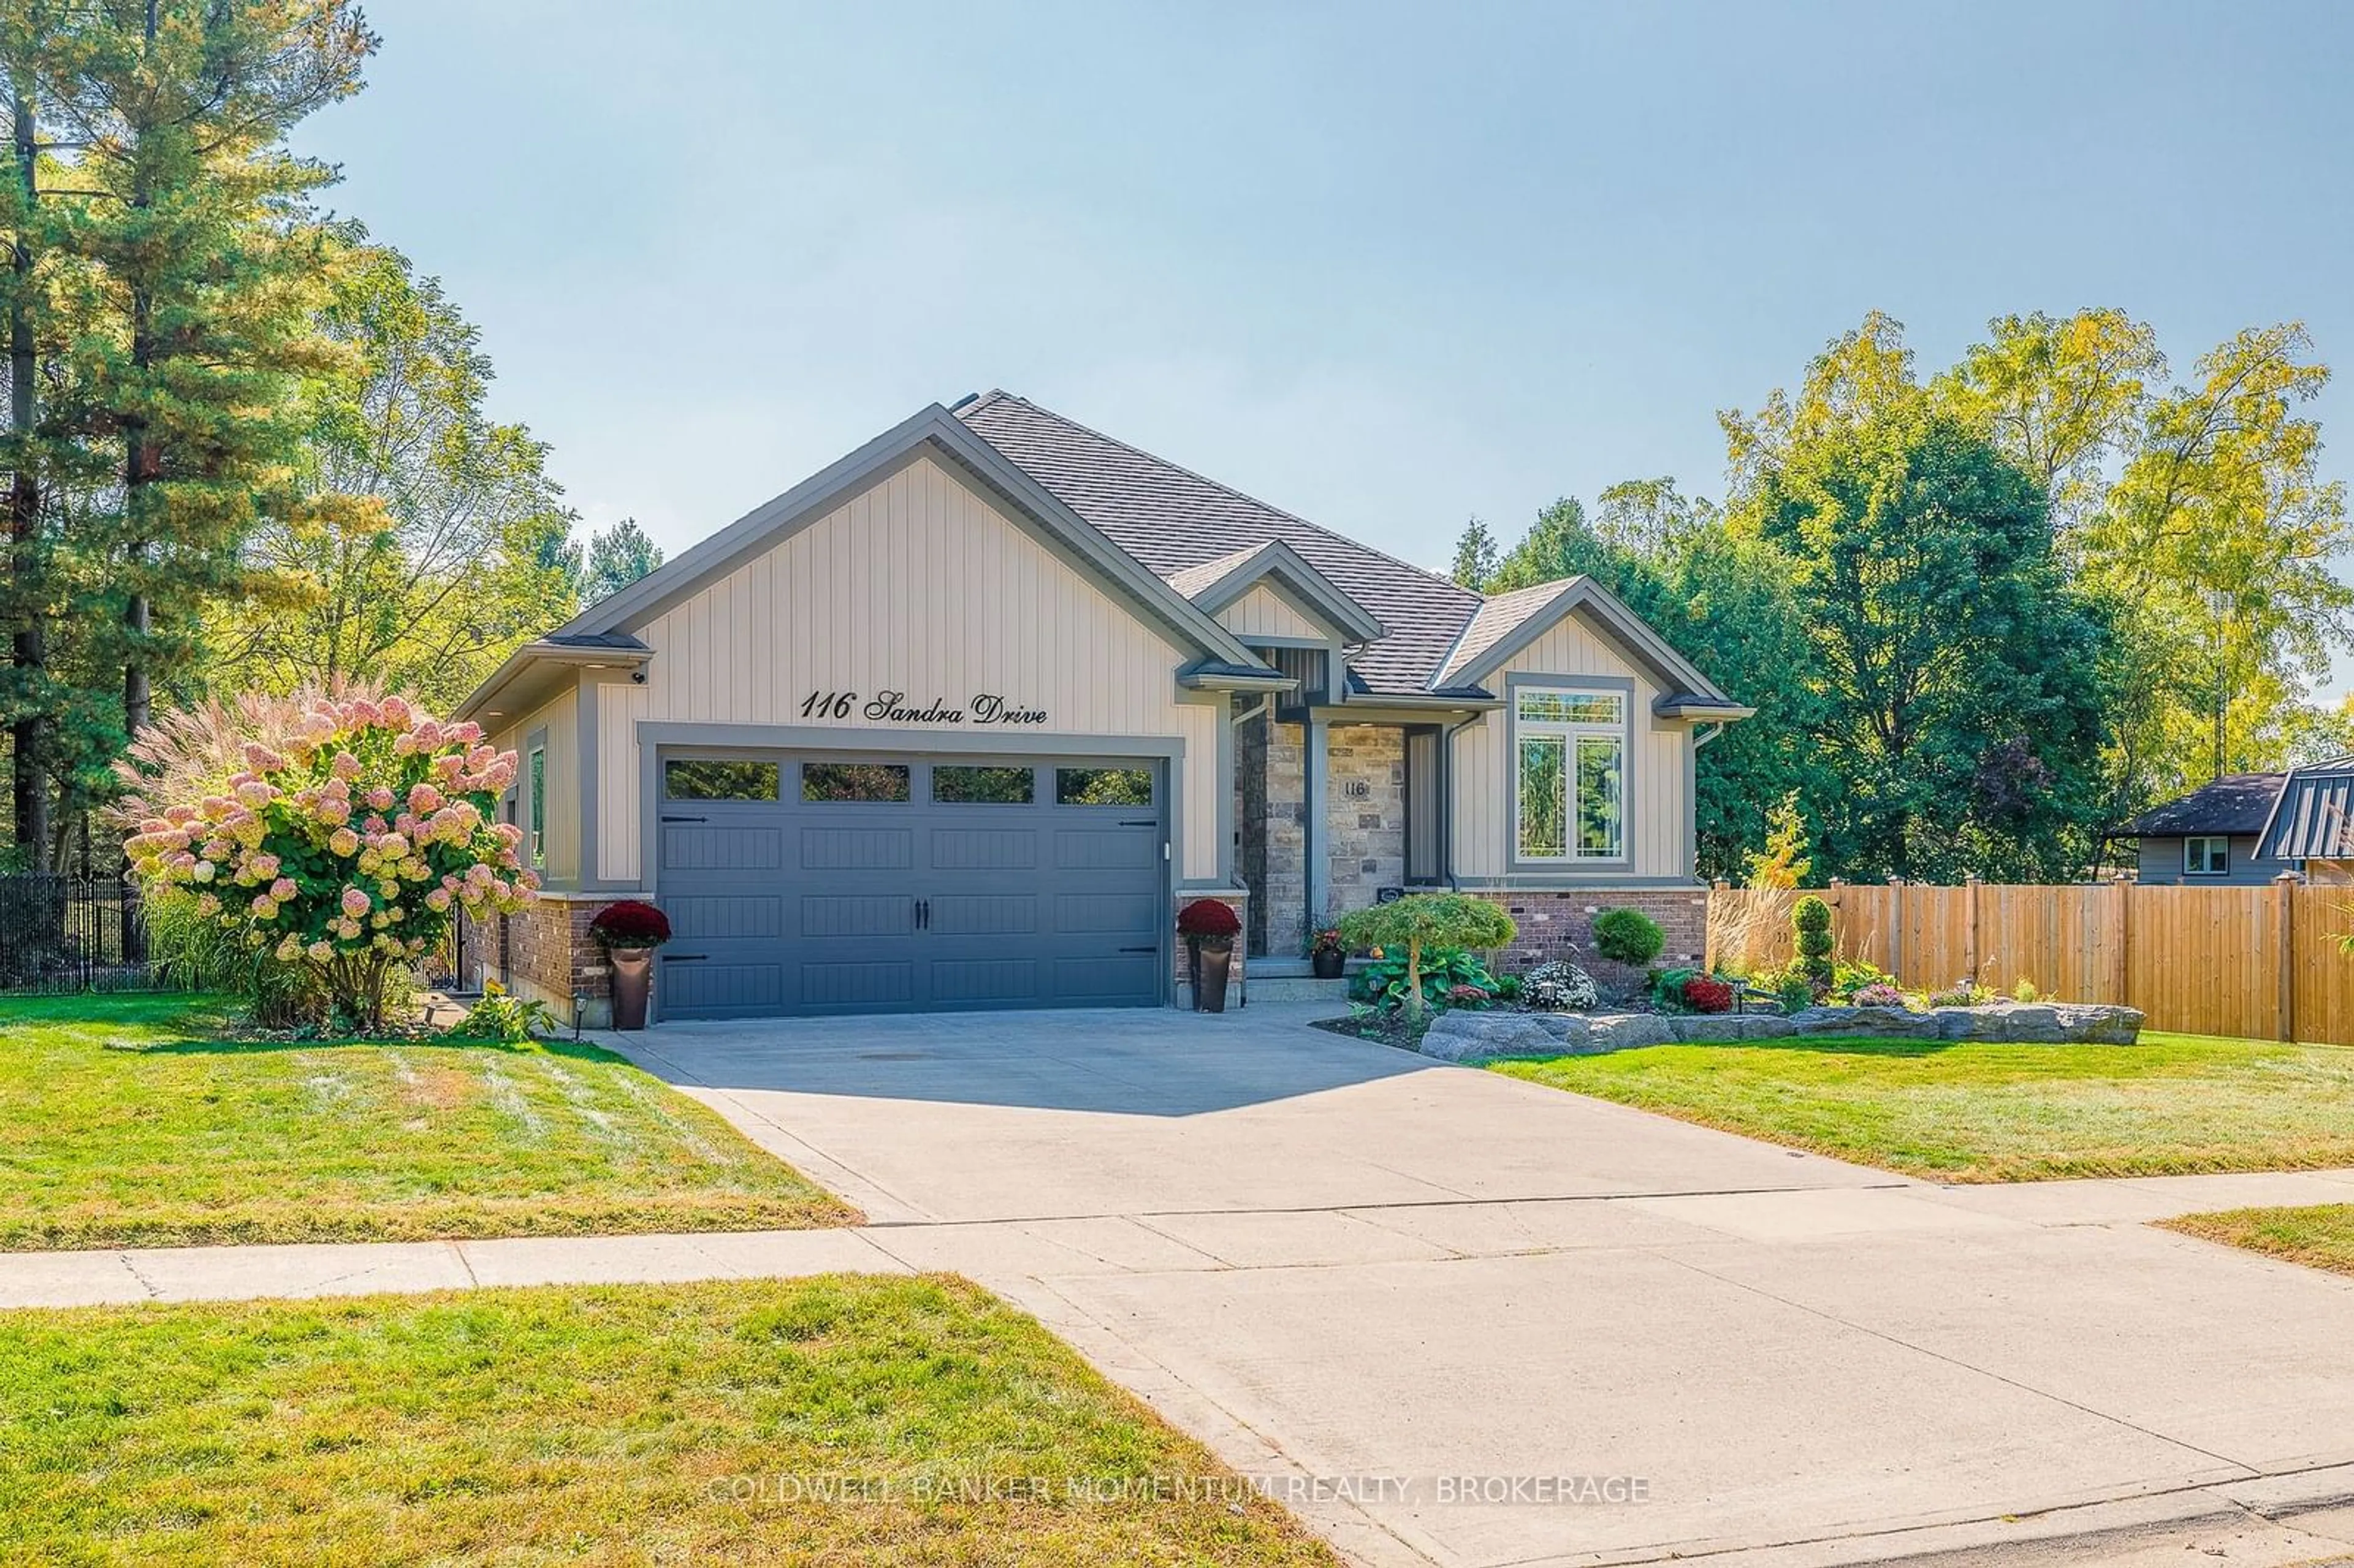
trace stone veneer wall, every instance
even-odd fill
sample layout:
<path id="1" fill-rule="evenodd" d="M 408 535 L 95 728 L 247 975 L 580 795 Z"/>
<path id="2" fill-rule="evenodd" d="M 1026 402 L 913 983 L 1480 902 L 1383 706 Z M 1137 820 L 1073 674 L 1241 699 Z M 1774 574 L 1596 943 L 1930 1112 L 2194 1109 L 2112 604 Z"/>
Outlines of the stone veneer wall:
<path id="1" fill-rule="evenodd" d="M 1320 913 L 1324 919 L 1374 903 L 1380 887 L 1405 885 L 1406 837 L 1405 736 L 1402 727 L 1377 726 L 1333 726 L 1329 732 L 1327 831 L 1331 908 Z M 1304 931 L 1294 948 L 1304 947 Z"/>
<path id="2" fill-rule="evenodd" d="M 604 1027 L 610 1021 L 609 971 L 603 948 L 588 934 L 589 922 L 614 897 L 545 892 L 534 905 L 512 916 L 467 922 L 467 969 L 504 986 L 515 994 L 548 1003 L 564 1022 L 589 1028 Z M 505 927 L 508 964 L 503 973 L 498 959 L 501 925 Z M 573 1018 L 573 998 L 581 998 L 580 1017 Z"/>
<path id="3" fill-rule="evenodd" d="M 1688 888 L 1581 889 L 1569 891 L 1477 891 L 1477 895 L 1503 906 L 1515 921 L 1519 934 L 1500 959 L 1506 969 L 1516 973 L 1553 959 L 1566 958 L 1591 969 L 1598 957 L 1593 938 L 1592 918 L 1603 910 L 1617 907 L 1638 908 L 1660 925 L 1666 939 L 1659 960 L 1661 964 L 1700 963 L 1704 956 L 1707 889 L 1696 885 Z"/>
<path id="4" fill-rule="evenodd" d="M 1248 951 L 1273 954 L 1298 951 L 1306 933 L 1288 929 L 1299 925 L 1305 896 L 1304 821 L 1304 734 L 1302 726 L 1276 724 L 1268 714 L 1240 726 L 1236 737 L 1237 843 L 1236 874 L 1255 895 L 1249 902 L 1246 936 Z"/>

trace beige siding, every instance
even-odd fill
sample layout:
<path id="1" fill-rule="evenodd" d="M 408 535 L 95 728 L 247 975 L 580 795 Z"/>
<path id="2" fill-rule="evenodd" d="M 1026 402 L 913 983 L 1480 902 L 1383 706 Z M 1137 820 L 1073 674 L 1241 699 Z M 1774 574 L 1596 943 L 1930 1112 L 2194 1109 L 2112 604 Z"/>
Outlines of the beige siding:
<path id="1" fill-rule="evenodd" d="M 1691 810 L 1687 765 L 1691 736 L 1688 726 L 1654 720 L 1650 705 L 1663 693 L 1649 674 L 1574 611 L 1482 683 L 1490 690 L 1504 694 L 1509 673 L 1556 675 L 1591 674 L 1635 681 L 1632 743 L 1628 763 L 1628 863 L 1564 866 L 1561 869 L 1634 878 L 1684 878 L 1692 875 L 1689 841 Z M 1508 715 L 1496 710 L 1455 736 L 1451 869 L 1465 878 L 1502 878 L 1514 874 L 1508 859 L 1512 771 L 1508 755 Z"/>
<path id="2" fill-rule="evenodd" d="M 1262 581 L 1220 612 L 1217 620 L 1238 637 L 1267 636 L 1326 640 L 1330 634 L 1287 599 Z"/>
<path id="3" fill-rule="evenodd" d="M 623 881 L 642 875 L 640 769 L 634 726 L 640 720 L 877 728 L 879 748 L 952 749 L 970 726 L 870 727 L 863 718 L 811 720 L 800 709 L 813 692 L 901 693 L 917 707 L 937 698 L 959 707 L 983 692 L 1047 713 L 1042 732 L 1182 738 L 1185 878 L 1214 878 L 1218 861 L 1216 747 L 1220 705 L 1179 701 L 1174 673 L 1181 652 L 937 464 L 919 460 L 634 631 L 654 651 L 645 684 L 599 687 L 599 871 Z"/>
<path id="4" fill-rule="evenodd" d="M 542 707 L 488 736 L 493 745 L 517 753 L 517 821 L 526 817 L 529 768 L 527 744 L 535 730 L 546 729 L 547 821 L 543 832 L 546 862 L 543 874 L 552 886 L 577 885 L 580 875 L 580 793 L 577 691 L 567 689 Z"/>

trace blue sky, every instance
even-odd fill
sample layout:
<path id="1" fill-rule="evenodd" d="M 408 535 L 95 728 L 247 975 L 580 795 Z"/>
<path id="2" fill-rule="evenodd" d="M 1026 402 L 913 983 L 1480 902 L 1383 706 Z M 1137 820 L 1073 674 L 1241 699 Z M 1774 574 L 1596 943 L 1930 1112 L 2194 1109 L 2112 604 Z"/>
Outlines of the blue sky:
<path id="1" fill-rule="evenodd" d="M 2354 7 L 2278 4 L 1529 5 L 834 5 L 371 0 L 383 47 L 364 95 L 316 116 L 298 143 L 345 168 L 331 201 L 445 281 L 497 364 L 496 410 L 552 443 L 552 469 L 591 523 L 632 514 L 675 551 L 927 403 L 999 385 L 1413 560 L 1442 566 L 1470 514 L 1510 538 L 1549 500 L 1657 473 L 1721 494 L 1720 408 L 1753 406 L 1873 307 L 1903 319 L 1925 368 L 1945 364 L 1998 313 L 2115 303 L 2154 323 L 2178 370 L 2242 325 L 2302 318 L 2326 359 L 2353 376 L 2354 111 L 2342 89 Z M 2354 442 L 2354 392 L 2338 384 L 2317 405 L 2340 477 Z"/>

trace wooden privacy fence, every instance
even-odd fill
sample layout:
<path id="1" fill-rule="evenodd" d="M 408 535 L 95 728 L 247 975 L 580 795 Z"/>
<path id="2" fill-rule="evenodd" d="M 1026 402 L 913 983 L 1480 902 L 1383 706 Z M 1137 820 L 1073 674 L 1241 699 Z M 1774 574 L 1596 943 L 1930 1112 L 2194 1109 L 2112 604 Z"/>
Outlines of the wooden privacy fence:
<path id="1" fill-rule="evenodd" d="M 2075 885 L 1837 885 L 1816 893 L 1831 906 L 1838 954 L 1878 965 L 1914 990 L 1944 990 L 1968 976 L 2006 993 L 2025 978 L 2044 996 L 2062 1001 L 2124 1003 L 2144 1011 L 2149 1028 L 2215 1034 L 2354 1044 L 2354 957 L 2341 951 L 2339 938 L 2354 927 L 2354 885 L 2305 885 L 2285 878 L 2264 886 L 2141 886 L 2124 882 Z M 1781 967 L 1794 956 L 1789 911 L 1802 893 L 1716 887 L 1708 899 L 1709 962 L 1734 971 Z"/>

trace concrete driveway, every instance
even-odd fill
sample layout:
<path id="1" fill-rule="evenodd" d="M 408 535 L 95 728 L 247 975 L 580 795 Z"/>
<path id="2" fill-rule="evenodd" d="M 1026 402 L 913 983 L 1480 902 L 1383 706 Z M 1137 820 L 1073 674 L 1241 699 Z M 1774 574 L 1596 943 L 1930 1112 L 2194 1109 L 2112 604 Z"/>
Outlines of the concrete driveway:
<path id="1" fill-rule="evenodd" d="M 1489 1565 L 1657 1561 L 1678 1555 L 1777 1565 L 1964 1553 L 1953 1562 L 2308 1562 L 2354 1549 L 2354 1283 L 2150 1230 L 2148 1218 L 2248 1202 L 2354 1201 L 2354 1172 L 1947 1190 L 1308 1029 L 1302 1010 L 1265 1005 L 1222 1017 L 1140 1012 L 674 1025 L 613 1043 L 868 1210 L 873 1242 L 903 1264 L 968 1273 L 1035 1312 L 1106 1370 L 1270 1486 L 1361 1562 Z"/>

